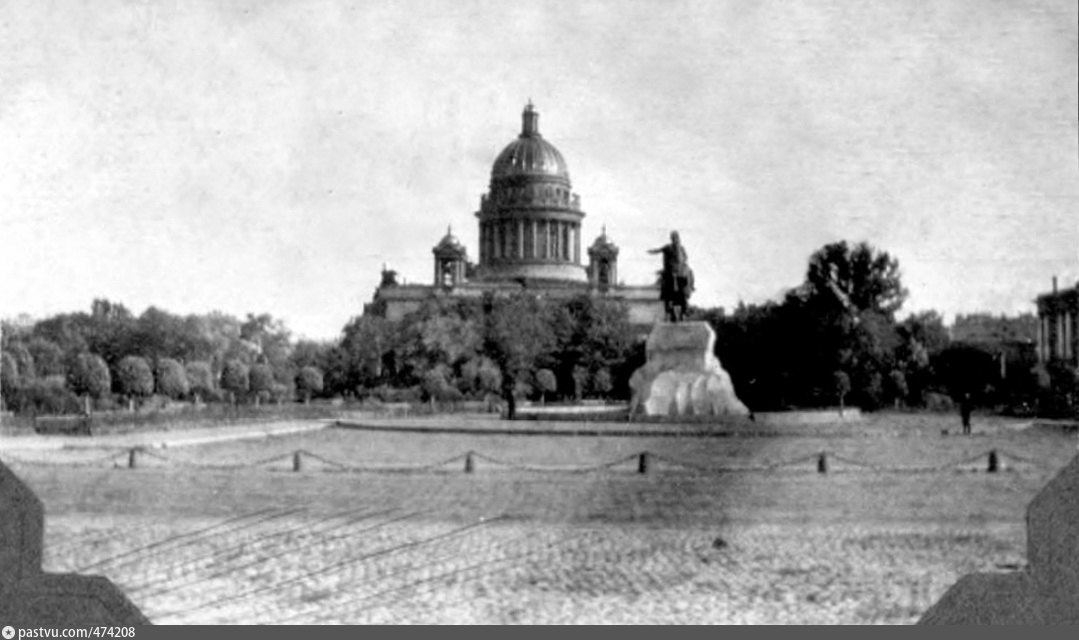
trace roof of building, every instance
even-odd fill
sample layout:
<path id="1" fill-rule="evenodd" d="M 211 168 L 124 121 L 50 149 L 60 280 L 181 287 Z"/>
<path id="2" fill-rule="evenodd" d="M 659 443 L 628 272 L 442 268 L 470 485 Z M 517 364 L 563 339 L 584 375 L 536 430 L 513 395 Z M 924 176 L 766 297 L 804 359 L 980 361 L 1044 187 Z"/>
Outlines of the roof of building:
<path id="1" fill-rule="evenodd" d="M 530 101 L 522 112 L 522 130 L 518 138 L 505 147 L 497 157 L 493 165 L 491 175 L 492 180 L 520 175 L 545 176 L 559 177 L 569 181 L 569 172 L 564 158 L 555 146 L 543 139 L 538 130 L 538 114 Z"/>
<path id="2" fill-rule="evenodd" d="M 434 253 L 441 255 L 452 253 L 464 256 L 466 254 L 466 250 L 464 246 L 452 232 L 452 228 L 448 228 L 446 234 L 433 249 Z"/>

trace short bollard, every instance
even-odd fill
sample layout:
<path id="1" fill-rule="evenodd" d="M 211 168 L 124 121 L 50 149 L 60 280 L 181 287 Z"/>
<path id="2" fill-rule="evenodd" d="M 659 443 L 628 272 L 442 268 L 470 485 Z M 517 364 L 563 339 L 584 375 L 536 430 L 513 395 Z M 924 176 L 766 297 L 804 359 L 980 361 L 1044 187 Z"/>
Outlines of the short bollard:
<path id="1" fill-rule="evenodd" d="M 998 455 L 995 449 L 989 452 L 988 458 L 987 473 L 994 473 L 998 472 L 999 468 L 999 462 Z"/>
<path id="2" fill-rule="evenodd" d="M 136 468 L 137 464 L 137 448 L 133 448 L 129 451 L 128 460 L 128 468 L 132 469 Z"/>
<path id="3" fill-rule="evenodd" d="M 465 474 L 472 474 L 474 470 L 474 464 L 472 451 L 466 454 L 464 469 Z"/>
<path id="4" fill-rule="evenodd" d="M 826 474 L 828 471 L 827 452 L 821 452 L 818 458 L 817 469 L 819 474 Z"/>
<path id="5" fill-rule="evenodd" d="M 638 474 L 644 474 L 648 473 L 649 463 L 649 454 L 646 452 L 641 452 L 638 457 Z"/>
<path id="6" fill-rule="evenodd" d="M 298 472 L 302 471 L 302 457 L 300 451 L 295 451 L 293 457 L 293 471 Z"/>

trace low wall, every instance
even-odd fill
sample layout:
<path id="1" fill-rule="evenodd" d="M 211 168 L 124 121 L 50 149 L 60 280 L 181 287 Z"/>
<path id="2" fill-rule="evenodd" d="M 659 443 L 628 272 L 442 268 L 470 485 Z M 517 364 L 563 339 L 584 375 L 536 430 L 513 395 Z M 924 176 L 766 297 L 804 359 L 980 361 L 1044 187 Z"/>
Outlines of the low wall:
<path id="1" fill-rule="evenodd" d="M 865 419 L 859 408 L 845 408 L 841 410 L 837 408 L 814 410 L 796 410 L 780 412 L 770 412 L 756 413 L 754 417 L 756 422 L 763 424 L 780 426 L 817 425 L 850 422 L 860 422 Z"/>

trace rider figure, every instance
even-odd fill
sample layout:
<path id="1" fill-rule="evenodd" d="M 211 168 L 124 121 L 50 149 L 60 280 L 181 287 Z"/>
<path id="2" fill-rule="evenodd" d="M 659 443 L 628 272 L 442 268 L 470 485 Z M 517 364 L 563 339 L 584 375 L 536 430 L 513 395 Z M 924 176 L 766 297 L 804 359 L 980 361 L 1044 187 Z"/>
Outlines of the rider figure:
<path id="1" fill-rule="evenodd" d="M 649 250 L 649 254 L 662 253 L 663 257 L 663 269 L 661 273 L 661 288 L 660 297 L 664 304 L 667 321 L 678 322 L 683 319 L 688 305 L 688 298 L 693 289 L 693 274 L 687 263 L 687 255 L 682 245 L 677 230 L 670 233 L 671 242 L 663 247 Z"/>

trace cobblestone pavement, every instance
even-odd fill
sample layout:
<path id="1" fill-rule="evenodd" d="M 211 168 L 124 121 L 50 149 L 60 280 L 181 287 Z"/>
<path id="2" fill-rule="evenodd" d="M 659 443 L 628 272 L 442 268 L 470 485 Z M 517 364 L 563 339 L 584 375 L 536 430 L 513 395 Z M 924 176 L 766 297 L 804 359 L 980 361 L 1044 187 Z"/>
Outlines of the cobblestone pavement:
<path id="1" fill-rule="evenodd" d="M 332 431 L 141 453 L 135 469 L 127 468 L 127 452 L 79 450 L 3 452 L 5 460 L 41 498 L 46 508 L 45 570 L 108 575 L 157 623 L 908 623 L 914 621 L 961 575 L 974 571 L 1015 571 L 1025 564 L 1024 508 L 1046 481 L 1075 455 L 1074 438 L 1002 429 L 977 438 L 942 438 L 925 424 L 917 432 L 869 437 L 674 439 L 382 435 Z M 426 463 L 471 450 L 511 460 L 509 466 L 478 457 L 472 474 L 459 461 L 423 472 L 341 471 L 325 458 L 362 465 Z M 585 473 L 528 471 L 528 465 L 593 465 L 629 455 L 618 464 Z M 750 466 L 809 454 L 809 459 L 779 469 L 739 471 L 692 468 Z M 987 474 L 982 454 L 988 447 L 1001 450 L 1001 472 Z M 654 454 L 646 474 L 639 474 L 633 454 L 646 449 Z M 817 473 L 815 451 L 831 451 L 827 474 Z M 300 472 L 292 472 L 292 451 L 308 451 Z M 877 467 L 941 466 L 938 471 L 883 470 Z M 971 455 L 978 459 L 955 466 L 950 461 Z"/>
<path id="2" fill-rule="evenodd" d="M 1040 486 L 1020 474 L 915 476 L 899 484 L 889 474 L 752 474 L 712 477 L 666 472 L 642 477 L 631 471 L 578 476 L 492 472 L 471 474 L 363 474 L 185 471 L 180 470 L 15 468 L 46 502 L 46 570 L 108 575 L 157 623 L 910 623 L 962 574 L 972 571 L 1010 571 L 1025 563 L 1021 507 Z M 990 486 L 989 499 L 959 509 L 957 498 Z M 111 504 L 110 516 L 102 516 L 101 501 Z"/>
<path id="3" fill-rule="evenodd" d="M 163 623 L 885 623 L 912 623 L 959 575 L 972 570 L 1009 570 L 1022 562 L 1022 528 L 1009 526 L 978 529 L 834 526 L 745 526 L 668 528 L 542 524 L 492 520 L 461 525 L 426 522 L 409 511 L 383 513 L 356 513 L 329 520 L 306 521 L 288 516 L 263 520 L 249 528 L 175 539 L 180 527 L 163 525 L 99 527 L 90 535 L 110 540 L 79 562 L 62 548 L 46 556 L 50 570 L 63 571 L 87 566 L 112 577 L 154 622 Z M 75 518 L 53 521 L 50 538 L 82 526 Z M 134 555 L 121 554 L 156 542 L 159 546 Z"/>

